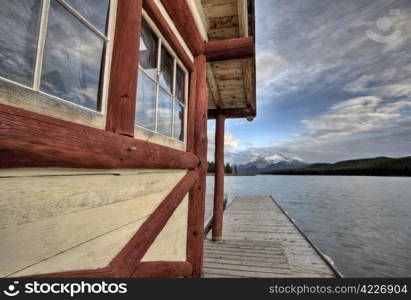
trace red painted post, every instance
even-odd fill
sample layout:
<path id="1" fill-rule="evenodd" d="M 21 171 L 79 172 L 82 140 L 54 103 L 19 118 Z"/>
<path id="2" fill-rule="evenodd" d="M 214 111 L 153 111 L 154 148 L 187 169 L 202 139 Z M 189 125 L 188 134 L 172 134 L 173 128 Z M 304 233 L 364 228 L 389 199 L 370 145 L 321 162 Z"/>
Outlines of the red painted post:
<path id="1" fill-rule="evenodd" d="M 215 146 L 215 180 L 214 197 L 213 220 L 212 241 L 221 241 L 222 235 L 223 218 L 224 202 L 224 141 L 225 121 L 225 117 L 223 114 L 219 113 L 216 118 Z"/>
<path id="2" fill-rule="evenodd" d="M 195 119 L 193 150 L 200 160 L 200 164 L 198 168 L 199 175 L 199 179 L 190 192 L 189 205 L 188 227 L 187 246 L 187 261 L 192 264 L 193 272 L 192 277 L 203 277 L 203 269 L 204 225 L 205 201 L 206 176 L 207 168 L 207 130 L 208 92 L 206 72 L 206 60 L 205 56 L 201 55 L 195 58 L 196 88 Z"/>

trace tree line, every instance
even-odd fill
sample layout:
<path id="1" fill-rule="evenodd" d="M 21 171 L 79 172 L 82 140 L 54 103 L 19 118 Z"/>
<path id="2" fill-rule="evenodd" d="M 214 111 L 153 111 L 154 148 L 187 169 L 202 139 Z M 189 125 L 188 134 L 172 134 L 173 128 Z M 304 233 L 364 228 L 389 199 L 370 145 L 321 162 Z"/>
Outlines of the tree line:
<path id="1" fill-rule="evenodd" d="M 228 162 L 224 165 L 224 173 L 227 174 L 238 174 L 237 170 L 237 166 L 236 164 L 232 165 Z M 216 174 L 215 173 L 215 162 L 211 162 L 213 161 L 209 162 L 208 163 L 208 173 Z"/>

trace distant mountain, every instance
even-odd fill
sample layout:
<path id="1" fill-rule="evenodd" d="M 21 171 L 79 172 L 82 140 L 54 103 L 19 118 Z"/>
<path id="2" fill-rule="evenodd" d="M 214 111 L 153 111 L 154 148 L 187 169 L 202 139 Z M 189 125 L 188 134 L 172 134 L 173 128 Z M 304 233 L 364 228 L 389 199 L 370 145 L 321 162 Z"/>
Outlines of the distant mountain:
<path id="1" fill-rule="evenodd" d="M 294 168 L 298 168 L 308 166 L 300 159 L 295 157 L 291 158 L 284 156 L 280 154 L 270 156 L 266 157 L 259 157 L 254 161 L 241 165 L 237 166 L 237 173 L 239 174 L 256 175 L 261 173 L 287 169 Z"/>
<path id="2" fill-rule="evenodd" d="M 288 175 L 338 175 L 381 176 L 411 176 L 411 155 L 410 157 L 396 158 L 381 157 L 362 159 L 342 161 L 333 164 L 319 163 L 314 164 L 303 167 L 293 168 L 294 169 L 272 170 L 263 173 L 265 174 Z"/>

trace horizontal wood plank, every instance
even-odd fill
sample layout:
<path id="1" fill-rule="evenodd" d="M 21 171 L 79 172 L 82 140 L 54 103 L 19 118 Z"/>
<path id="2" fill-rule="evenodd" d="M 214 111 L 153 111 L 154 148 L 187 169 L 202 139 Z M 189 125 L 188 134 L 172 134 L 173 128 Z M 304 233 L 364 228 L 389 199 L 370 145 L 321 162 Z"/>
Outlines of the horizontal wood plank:
<path id="1" fill-rule="evenodd" d="M 334 277 L 338 275 L 334 271 L 306 240 L 302 234 L 287 217 L 270 197 L 236 197 L 228 207 L 224 215 L 222 243 L 212 243 L 209 235 L 205 242 L 204 267 L 205 277 L 217 278 L 222 277 L 310 277 Z"/>

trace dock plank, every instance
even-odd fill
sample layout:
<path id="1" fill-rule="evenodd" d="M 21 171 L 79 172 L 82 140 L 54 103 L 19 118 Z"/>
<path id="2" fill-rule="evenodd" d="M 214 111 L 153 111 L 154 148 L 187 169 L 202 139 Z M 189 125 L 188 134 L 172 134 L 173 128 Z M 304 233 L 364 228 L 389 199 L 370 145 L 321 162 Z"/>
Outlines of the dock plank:
<path id="1" fill-rule="evenodd" d="M 251 277 L 279 278 L 290 277 L 338 277 L 337 273 L 314 248 L 275 202 L 271 197 L 236 197 L 230 204 L 224 213 L 223 234 L 223 241 L 218 243 L 211 242 L 211 234 L 208 235 L 205 241 L 204 264 L 204 276 L 209 278 L 230 277 L 234 278 Z"/>

